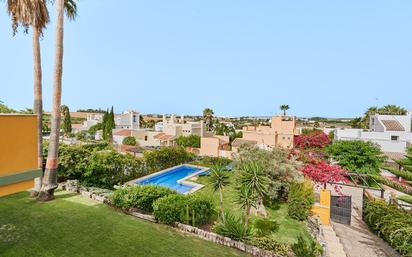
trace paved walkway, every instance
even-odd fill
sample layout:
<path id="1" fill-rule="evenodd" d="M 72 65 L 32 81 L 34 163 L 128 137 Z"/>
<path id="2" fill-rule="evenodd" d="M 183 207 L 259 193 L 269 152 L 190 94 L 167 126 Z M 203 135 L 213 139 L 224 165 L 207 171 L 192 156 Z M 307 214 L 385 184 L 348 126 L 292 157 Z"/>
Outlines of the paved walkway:
<path id="1" fill-rule="evenodd" d="M 352 226 L 342 225 L 344 224 L 333 223 L 333 228 L 340 240 L 348 257 L 400 257 L 400 255 L 394 250 L 385 242 L 377 236 L 371 232 L 367 226 L 362 220 L 361 216 L 356 212 L 356 216 L 352 216 Z"/>

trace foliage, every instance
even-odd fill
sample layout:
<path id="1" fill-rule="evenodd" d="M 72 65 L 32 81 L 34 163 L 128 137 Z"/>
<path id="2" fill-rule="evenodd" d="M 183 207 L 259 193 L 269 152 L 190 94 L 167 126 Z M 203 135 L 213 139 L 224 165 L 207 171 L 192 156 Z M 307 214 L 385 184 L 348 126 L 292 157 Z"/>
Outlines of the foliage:
<path id="1" fill-rule="evenodd" d="M 280 147 L 276 147 L 271 151 L 267 151 L 254 146 L 244 145 L 239 148 L 239 152 L 234 161 L 234 170 L 237 170 L 245 164 L 251 161 L 259 162 L 263 172 L 269 179 L 269 184 L 266 196 L 272 201 L 287 195 L 287 192 L 290 182 L 299 182 L 303 181 L 303 176 L 299 170 L 301 167 L 302 163 L 296 160 L 295 156 L 290 156 L 290 152 L 286 149 Z"/>
<path id="2" fill-rule="evenodd" d="M 285 104 L 284 104 L 280 106 L 280 110 L 283 111 L 283 115 L 286 116 L 286 111 L 290 109 L 289 105 Z"/>
<path id="3" fill-rule="evenodd" d="M 381 200 L 372 200 L 366 202 L 366 206 L 364 210 L 364 219 L 371 229 L 373 230 L 386 241 L 403 256 L 412 256 L 412 213 L 397 208 L 395 205 L 390 205 Z"/>
<path id="4" fill-rule="evenodd" d="M 82 112 L 97 113 L 105 113 L 105 110 L 101 109 L 102 108 L 96 109 L 89 108 L 87 109 L 78 109 L 77 112 Z"/>
<path id="5" fill-rule="evenodd" d="M 253 194 L 259 197 L 263 198 L 267 193 L 269 181 L 266 175 L 264 174 L 262 165 L 257 161 L 252 161 L 245 163 L 241 166 L 238 166 L 239 178 L 238 184 L 246 188 Z"/>
<path id="6" fill-rule="evenodd" d="M 410 172 L 406 170 L 400 170 L 392 167 L 388 165 L 384 166 L 382 168 L 397 176 L 406 179 L 404 180 L 412 181 L 412 172 Z"/>
<path id="7" fill-rule="evenodd" d="M 107 151 L 103 152 L 93 152 L 88 160 L 88 164 L 85 168 L 85 171 L 82 177 L 82 183 L 99 187 L 111 189 L 114 185 L 118 185 L 137 177 L 139 177 L 146 174 L 146 170 L 144 166 L 143 160 L 136 158 L 129 154 L 124 155 L 113 151 Z"/>
<path id="8" fill-rule="evenodd" d="M 112 129 L 116 128 L 115 127 L 114 114 L 113 106 L 112 106 L 110 111 L 108 110 L 104 113 L 103 120 L 103 139 L 106 140 L 111 141 L 112 139 Z"/>
<path id="9" fill-rule="evenodd" d="M 202 165 L 209 167 L 216 165 L 223 166 L 225 166 L 229 165 L 232 161 L 230 159 L 223 157 L 204 156 L 203 156 L 198 162 L 199 163 Z"/>
<path id="10" fill-rule="evenodd" d="M 358 125 L 357 127 L 366 129 L 369 128 L 369 124 L 370 116 L 375 115 L 373 114 L 392 115 L 406 115 L 407 111 L 406 109 L 399 106 L 393 105 L 386 105 L 380 108 L 376 107 L 372 107 L 368 108 L 361 120 L 362 121 L 356 125 Z"/>
<path id="11" fill-rule="evenodd" d="M 172 224 L 175 222 L 182 222 L 193 226 L 197 226 L 205 224 L 209 222 L 214 212 L 214 208 L 213 201 L 208 198 L 200 196 L 190 195 L 173 194 L 164 197 L 157 200 L 153 203 L 153 215 L 159 222 L 167 224 Z"/>
<path id="12" fill-rule="evenodd" d="M 72 131 L 72 127 L 70 113 L 69 107 L 65 105 L 62 105 L 60 108 L 62 116 L 61 128 L 65 135 L 67 135 L 71 133 Z"/>
<path id="13" fill-rule="evenodd" d="M 348 182 L 347 175 L 347 171 L 343 169 L 338 165 L 334 165 L 330 164 L 323 160 L 315 160 L 315 159 L 310 162 L 306 163 L 302 170 L 302 173 L 316 183 L 318 186 L 326 184 L 326 183 L 331 184 L 346 182 Z M 339 187 L 335 184 L 335 190 L 339 192 Z"/>
<path id="14" fill-rule="evenodd" d="M 119 189 L 115 191 L 112 195 L 112 201 L 115 206 L 122 208 L 137 208 L 144 211 L 149 212 L 153 212 L 153 204 L 156 200 L 169 195 L 176 194 L 176 192 L 168 188 L 160 186 L 150 185 L 146 185 L 142 186 L 130 186 Z"/>
<path id="15" fill-rule="evenodd" d="M 214 192 L 219 191 L 220 203 L 220 209 L 222 217 L 224 216 L 223 205 L 223 196 L 222 192 L 225 186 L 229 185 L 229 177 L 228 172 L 224 166 L 220 165 L 214 165 L 211 170 L 210 175 L 210 179 Z"/>
<path id="16" fill-rule="evenodd" d="M 58 181 L 64 181 L 70 179 L 77 179 L 81 180 L 84 171 L 88 164 L 88 160 L 91 154 L 92 154 L 92 150 L 90 150 L 85 147 L 78 145 L 69 145 L 61 144 L 59 148 L 59 164 L 57 174 L 58 172 Z"/>
<path id="17" fill-rule="evenodd" d="M 104 124 L 102 123 L 98 123 L 90 127 L 88 131 L 91 135 L 95 135 L 98 130 L 103 130 L 104 128 Z"/>
<path id="18" fill-rule="evenodd" d="M 256 235 L 259 237 L 263 237 L 268 236 L 272 233 L 277 231 L 279 228 L 279 223 L 272 219 L 266 218 L 259 218 L 254 221 L 253 226 L 256 231 Z"/>
<path id="19" fill-rule="evenodd" d="M 213 231 L 218 234 L 231 238 L 235 240 L 243 241 L 247 241 L 251 239 L 253 235 L 251 228 L 242 223 L 241 219 L 237 218 L 236 216 L 231 213 L 227 212 L 224 216 L 226 218 L 222 219 L 218 219 L 220 220 L 213 226 Z"/>
<path id="20" fill-rule="evenodd" d="M 0 113 L 17 113 L 17 111 L 11 108 L 10 108 L 6 105 L 0 102 Z"/>
<path id="21" fill-rule="evenodd" d="M 307 135 L 311 134 L 316 131 L 322 132 L 322 130 L 314 128 L 303 128 L 301 131 L 301 135 Z"/>
<path id="22" fill-rule="evenodd" d="M 269 237 L 256 237 L 258 238 L 253 238 L 249 243 L 255 246 L 272 252 L 281 256 L 288 256 L 288 255 L 290 251 L 289 247 L 287 244 L 281 243 L 274 239 Z"/>
<path id="23" fill-rule="evenodd" d="M 188 162 L 193 161 L 194 155 L 186 151 L 181 147 L 164 147 L 160 149 L 153 151 L 144 151 L 143 155 L 145 159 L 147 167 L 150 172 L 154 172 Z"/>
<path id="24" fill-rule="evenodd" d="M 303 236 L 299 234 L 297 243 L 292 246 L 292 249 L 296 257 L 318 257 L 321 253 L 322 255 L 322 249 L 318 243 L 313 240 L 309 242 L 302 237 Z"/>
<path id="25" fill-rule="evenodd" d="M 187 147 L 200 148 L 200 140 L 201 140 L 200 136 L 196 135 L 190 135 L 188 136 L 180 136 L 175 140 L 177 145 L 185 148 Z"/>
<path id="26" fill-rule="evenodd" d="M 288 201 L 287 200 L 288 206 L 288 215 L 293 218 L 297 220 L 302 220 L 300 221 L 306 220 L 310 213 L 311 208 L 314 203 L 314 199 L 313 186 L 310 180 L 306 179 L 303 183 L 297 184 L 299 183 L 292 183 L 289 190 Z"/>
<path id="27" fill-rule="evenodd" d="M 124 138 L 122 142 L 123 145 L 135 146 L 137 143 L 136 138 L 132 136 L 128 136 Z"/>
<path id="28" fill-rule="evenodd" d="M 372 175 L 368 175 L 370 176 L 378 182 L 395 189 L 399 191 L 412 196 L 412 187 L 408 187 L 392 180 L 384 177 L 380 175 L 376 175 L 374 174 Z"/>
<path id="29" fill-rule="evenodd" d="M 85 130 L 82 130 L 75 134 L 76 139 L 82 141 L 92 140 L 93 138 L 91 134 L 89 134 L 89 132 Z"/>
<path id="30" fill-rule="evenodd" d="M 368 174 L 379 174 L 379 168 L 386 158 L 384 156 L 378 145 L 372 142 L 368 141 L 355 140 L 351 140 L 345 141 L 337 140 L 331 145 L 325 148 L 325 152 L 329 157 L 338 162 L 340 166 L 350 171 L 359 173 Z"/>
<path id="31" fill-rule="evenodd" d="M 321 131 L 315 129 L 312 133 L 295 136 L 295 147 L 301 149 L 324 148 L 331 143 L 330 137 Z"/>
<path id="32" fill-rule="evenodd" d="M 213 110 L 209 108 L 205 108 L 203 111 L 203 119 L 204 119 L 206 124 L 206 128 L 209 130 L 211 130 L 212 126 L 214 112 Z"/>
<path id="33" fill-rule="evenodd" d="M 398 196 L 397 199 L 405 202 L 412 205 L 412 196 L 406 195 L 400 195 L 402 196 Z"/>

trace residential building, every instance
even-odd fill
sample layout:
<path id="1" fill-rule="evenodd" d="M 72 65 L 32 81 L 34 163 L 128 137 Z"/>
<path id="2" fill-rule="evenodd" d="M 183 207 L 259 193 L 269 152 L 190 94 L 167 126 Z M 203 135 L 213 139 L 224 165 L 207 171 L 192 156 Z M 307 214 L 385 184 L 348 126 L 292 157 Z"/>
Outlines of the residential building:
<path id="1" fill-rule="evenodd" d="M 378 144 L 383 152 L 390 154 L 393 153 L 405 153 L 408 146 L 412 144 L 411 122 L 412 116 L 410 112 L 406 115 L 384 115 L 376 114 L 370 116 L 369 130 L 357 129 L 335 129 L 334 136 L 336 140 L 360 140 L 371 141 Z"/>
<path id="2" fill-rule="evenodd" d="M 129 110 L 121 114 L 115 114 L 115 127 L 118 129 L 131 129 L 133 130 L 140 129 L 140 113 L 136 111 L 133 110 Z"/>

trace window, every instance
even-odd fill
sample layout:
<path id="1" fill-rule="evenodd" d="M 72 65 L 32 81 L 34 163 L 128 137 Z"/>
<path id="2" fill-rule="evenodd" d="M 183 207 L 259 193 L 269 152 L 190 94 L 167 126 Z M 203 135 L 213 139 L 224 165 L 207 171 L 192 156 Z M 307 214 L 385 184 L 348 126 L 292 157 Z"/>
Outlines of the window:
<path id="1" fill-rule="evenodd" d="M 145 136 L 144 140 L 147 141 L 148 140 L 148 136 Z"/>
<path id="2" fill-rule="evenodd" d="M 399 136 L 391 136 L 391 140 L 394 141 L 399 141 Z"/>
<path id="3" fill-rule="evenodd" d="M 371 119 L 372 125 L 375 125 L 375 119 L 373 118 Z"/>
<path id="4" fill-rule="evenodd" d="M 133 123 L 137 122 L 136 121 L 136 115 L 133 115 Z"/>

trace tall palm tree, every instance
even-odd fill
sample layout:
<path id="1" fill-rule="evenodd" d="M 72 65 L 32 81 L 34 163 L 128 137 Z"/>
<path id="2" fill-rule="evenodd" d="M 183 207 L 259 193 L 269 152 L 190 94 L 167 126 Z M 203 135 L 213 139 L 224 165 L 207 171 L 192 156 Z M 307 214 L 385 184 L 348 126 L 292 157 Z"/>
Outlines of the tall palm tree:
<path id="1" fill-rule="evenodd" d="M 8 0 L 7 3 L 8 12 L 12 19 L 12 23 L 13 33 L 15 34 L 19 25 L 23 26 L 26 33 L 28 32 L 28 28 L 32 27 L 33 56 L 34 70 L 34 101 L 33 108 L 34 114 L 37 114 L 37 138 L 38 166 L 41 170 L 43 167 L 43 161 L 42 126 L 43 128 L 42 119 L 43 114 L 42 93 L 42 76 L 41 61 L 40 38 L 49 21 L 49 17 L 46 0 L 38 0 L 34 1 L 30 0 Z M 41 186 L 41 178 L 35 179 L 35 188 L 32 195 L 36 196 Z"/>
<path id="2" fill-rule="evenodd" d="M 286 116 L 286 111 L 290 109 L 289 105 L 285 104 L 284 104 L 280 106 L 280 108 L 283 112 L 283 115 Z"/>
<path id="3" fill-rule="evenodd" d="M 214 111 L 210 108 L 205 108 L 203 111 L 203 117 L 205 121 L 207 129 L 210 130 L 212 125 L 212 121 L 214 113 Z"/>
<path id="4" fill-rule="evenodd" d="M 229 176 L 228 176 L 226 168 L 222 165 L 214 165 L 211 170 L 210 177 L 212 186 L 215 192 L 219 190 L 220 202 L 220 208 L 222 219 L 224 219 L 223 198 L 223 188 L 229 184 Z"/>
<path id="5" fill-rule="evenodd" d="M 51 130 L 46 167 L 45 172 L 43 177 L 41 189 L 37 198 L 39 201 L 46 201 L 54 199 L 54 191 L 57 187 L 57 177 L 58 155 L 61 114 L 60 112 L 61 104 L 62 81 L 63 49 L 64 23 L 64 14 L 65 10 L 68 18 L 72 20 L 77 16 L 77 4 L 72 0 L 56 0 L 56 7 L 57 18 L 56 23 L 56 39 L 54 80 L 53 93 L 53 102 L 51 118 Z"/>

